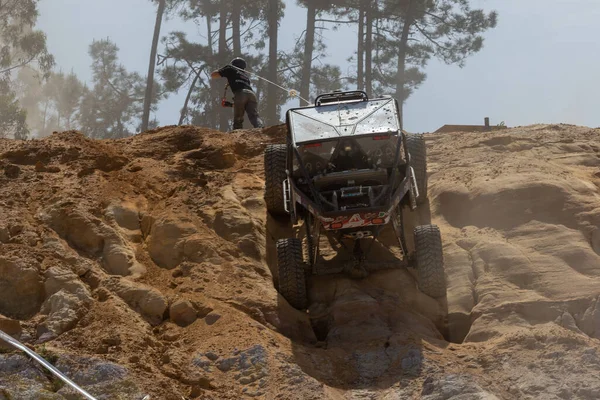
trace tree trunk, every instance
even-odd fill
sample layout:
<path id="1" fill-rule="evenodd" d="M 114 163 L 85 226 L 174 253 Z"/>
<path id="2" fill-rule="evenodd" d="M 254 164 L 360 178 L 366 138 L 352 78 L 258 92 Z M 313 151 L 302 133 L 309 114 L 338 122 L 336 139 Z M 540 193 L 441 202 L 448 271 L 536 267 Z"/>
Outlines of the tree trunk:
<path id="1" fill-rule="evenodd" d="M 46 127 L 47 115 L 49 103 L 50 102 L 46 101 L 44 109 L 43 119 L 42 126 L 42 134 L 45 135 L 46 135 Z"/>
<path id="2" fill-rule="evenodd" d="M 113 138 L 121 138 L 125 137 L 124 132 L 124 127 L 122 123 L 120 118 L 118 119 L 117 120 L 116 135 L 113 135 Z"/>
<path id="3" fill-rule="evenodd" d="M 241 30 L 240 32 L 241 24 L 241 0 L 233 0 L 231 20 L 232 20 L 232 32 L 233 50 L 235 57 L 241 56 Z"/>
<path id="4" fill-rule="evenodd" d="M 219 50 L 218 59 L 220 64 L 223 65 L 227 63 L 227 21 L 227 11 L 226 4 L 221 4 L 220 16 L 219 39 Z M 229 130 L 229 117 L 221 107 L 219 114 L 220 114 L 219 121 L 219 129 L 224 132 Z"/>
<path id="5" fill-rule="evenodd" d="M 277 84 L 278 82 L 278 53 L 278 33 L 279 11 L 279 0 L 269 0 L 268 17 L 269 41 L 269 53 L 268 74 L 269 80 Z M 277 87 L 274 85 L 269 85 L 267 89 L 266 102 L 266 117 L 267 125 L 274 125 L 278 123 L 279 119 L 277 115 Z"/>
<path id="6" fill-rule="evenodd" d="M 210 97 L 211 101 L 205 105 L 206 109 L 205 110 L 209 124 L 209 127 L 213 129 L 217 129 L 217 109 L 215 104 L 217 104 L 219 95 L 218 83 L 212 79 L 209 83 L 210 87 L 211 96 Z M 213 34 L 212 29 L 212 15 L 206 15 L 207 25 L 207 34 L 208 46 L 210 53 L 210 62 L 213 63 L 215 61 L 213 44 L 212 37 Z"/>
<path id="7" fill-rule="evenodd" d="M 358 36 L 357 57 L 357 90 L 364 90 L 364 39 L 365 17 L 364 2 L 365 1 L 361 0 L 360 4 L 359 17 L 359 22 L 358 20 L 359 28 Z"/>
<path id="8" fill-rule="evenodd" d="M 187 95 L 183 106 L 178 124 L 179 126 L 183 125 L 183 122 L 187 113 L 188 109 L 189 102 L 194 89 L 195 89 L 196 84 L 199 79 L 199 74 L 197 74 L 192 82 Z"/>
<path id="9" fill-rule="evenodd" d="M 162 21 L 166 5 L 166 0 L 160 0 L 157 13 L 151 51 L 145 96 L 141 129 L 142 132 L 148 130 L 150 114 L 150 110 L 152 102 L 152 97 L 154 85 L 154 76 L 158 46 Z"/>
<path id="10" fill-rule="evenodd" d="M 372 62 L 373 40 L 373 26 L 374 16 L 376 4 L 373 0 L 369 0 L 369 5 L 366 11 L 366 27 L 365 50 L 365 89 L 368 95 L 368 96 L 372 96 L 373 86 L 373 69 Z"/>
<path id="11" fill-rule="evenodd" d="M 316 8 L 316 0 L 307 0 L 307 21 L 306 25 L 305 48 L 303 63 L 301 84 L 300 87 L 300 94 L 302 98 L 309 100 L 312 62 L 314 47 L 315 30 Z"/>
<path id="12" fill-rule="evenodd" d="M 403 106 L 406 99 L 405 83 L 406 58 L 408 47 L 408 41 L 410 33 L 410 29 L 414 20 L 414 6 L 415 0 L 408 0 L 406 14 L 404 20 L 405 20 L 400 42 L 398 57 L 398 61 L 396 85 L 396 97 L 400 105 L 400 119 L 402 125 L 403 123 Z"/>

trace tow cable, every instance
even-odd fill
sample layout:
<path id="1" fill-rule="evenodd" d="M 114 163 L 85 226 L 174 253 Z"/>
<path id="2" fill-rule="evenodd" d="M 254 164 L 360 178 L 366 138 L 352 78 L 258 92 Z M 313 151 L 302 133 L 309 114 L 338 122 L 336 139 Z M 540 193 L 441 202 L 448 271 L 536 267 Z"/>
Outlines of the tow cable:
<path id="1" fill-rule="evenodd" d="M 235 66 L 231 65 L 234 68 L 242 72 L 246 73 L 277 87 L 278 88 L 288 93 L 289 97 L 293 99 L 294 98 L 298 98 L 308 104 L 310 104 L 310 102 L 302 97 L 300 95 L 298 91 L 294 89 L 289 89 L 279 85 L 255 73 L 239 68 Z M 225 94 L 222 100 L 222 107 L 231 107 L 234 105 L 226 100 L 226 94 L 229 84 L 227 84 L 225 88 Z M 224 105 L 227 103 L 232 105 Z"/>

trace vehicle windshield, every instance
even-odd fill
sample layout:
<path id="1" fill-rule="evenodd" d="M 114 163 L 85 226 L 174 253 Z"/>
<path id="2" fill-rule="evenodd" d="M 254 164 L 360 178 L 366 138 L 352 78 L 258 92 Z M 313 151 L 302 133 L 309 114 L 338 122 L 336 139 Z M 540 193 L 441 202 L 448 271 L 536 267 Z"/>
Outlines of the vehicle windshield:
<path id="1" fill-rule="evenodd" d="M 357 102 L 337 103 L 315 107 L 290 110 L 289 119 L 294 142 L 299 143 L 323 139 L 367 134 L 396 133 L 400 131 L 399 117 L 394 99 L 390 98 Z"/>

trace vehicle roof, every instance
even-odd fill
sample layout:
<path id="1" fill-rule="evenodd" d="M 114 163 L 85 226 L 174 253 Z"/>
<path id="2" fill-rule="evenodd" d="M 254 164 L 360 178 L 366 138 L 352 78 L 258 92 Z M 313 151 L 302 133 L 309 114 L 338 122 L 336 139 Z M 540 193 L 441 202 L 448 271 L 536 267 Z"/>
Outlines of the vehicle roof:
<path id="1" fill-rule="evenodd" d="M 392 98 L 383 98 L 364 101 L 348 101 L 332 103 L 316 106 L 293 109 L 288 112 L 289 124 L 294 142 L 304 142 L 316 140 L 365 134 L 398 133 L 401 129 L 396 101 Z"/>

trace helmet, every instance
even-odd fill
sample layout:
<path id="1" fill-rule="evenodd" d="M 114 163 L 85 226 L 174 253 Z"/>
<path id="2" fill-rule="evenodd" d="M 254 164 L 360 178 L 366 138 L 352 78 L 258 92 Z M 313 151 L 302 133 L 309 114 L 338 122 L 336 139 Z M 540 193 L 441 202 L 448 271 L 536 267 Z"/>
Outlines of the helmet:
<path id="1" fill-rule="evenodd" d="M 231 61 L 231 65 L 232 65 L 238 68 L 245 70 L 247 66 L 247 64 L 245 60 L 242 58 L 238 57 Z"/>

